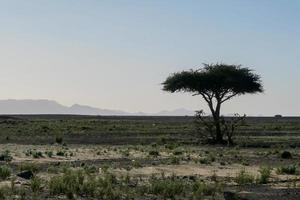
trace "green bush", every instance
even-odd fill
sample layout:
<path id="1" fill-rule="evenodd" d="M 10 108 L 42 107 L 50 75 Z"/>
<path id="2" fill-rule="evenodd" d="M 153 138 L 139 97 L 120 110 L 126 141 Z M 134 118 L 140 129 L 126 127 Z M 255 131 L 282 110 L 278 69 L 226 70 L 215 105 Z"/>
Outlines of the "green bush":
<path id="1" fill-rule="evenodd" d="M 184 152 L 180 149 L 176 149 L 173 153 L 173 155 L 176 155 L 174 156 L 178 155 L 182 155 L 183 153 Z"/>
<path id="2" fill-rule="evenodd" d="M 83 170 L 67 170 L 66 173 L 61 176 L 51 178 L 49 182 L 49 188 L 50 194 L 56 195 L 59 194 L 63 194 L 67 195 L 68 198 L 72 199 L 74 196 L 74 194 L 78 194 L 80 191 L 82 184 L 83 186 L 84 177 Z"/>
<path id="3" fill-rule="evenodd" d="M 170 159 L 170 164 L 174 164 L 172 165 L 176 164 L 180 164 L 180 158 L 176 157 L 177 156 L 172 156 Z"/>
<path id="4" fill-rule="evenodd" d="M 117 183 L 117 180 L 115 176 L 111 174 L 107 173 L 102 177 L 97 180 L 98 184 L 98 188 L 97 186 L 96 196 L 100 199 L 110 200 L 114 200 L 121 199 L 121 191 L 116 187 Z"/>
<path id="5" fill-rule="evenodd" d="M 149 155 L 154 156 L 159 156 L 160 155 L 158 151 L 156 150 L 151 150 L 153 151 L 149 151 Z"/>
<path id="6" fill-rule="evenodd" d="M 58 156 L 65 156 L 65 152 L 63 151 L 59 151 L 55 154 Z"/>
<path id="7" fill-rule="evenodd" d="M 48 184 L 50 194 L 52 195 L 63 194 L 64 192 L 64 187 L 63 178 L 58 176 L 55 176 L 51 178 Z"/>
<path id="8" fill-rule="evenodd" d="M 22 171 L 28 170 L 33 172 L 34 173 L 38 172 L 39 171 L 39 167 L 37 163 L 33 162 L 22 162 L 19 166 L 19 170 Z"/>
<path id="9" fill-rule="evenodd" d="M 39 151 L 33 151 L 32 154 L 33 158 L 42 158 L 43 157 L 43 153 Z"/>
<path id="10" fill-rule="evenodd" d="M 72 170 L 68 169 L 62 176 L 56 176 L 51 178 L 49 182 L 49 190 L 51 195 L 55 195 L 64 194 L 70 199 L 74 198 L 75 195 L 82 195 L 92 197 L 97 197 L 98 199 L 111 200 L 115 200 L 120 198 L 121 194 L 119 190 L 116 177 L 112 174 L 106 173 L 101 177 L 96 177 L 89 175 L 85 174 L 85 171 L 81 169 L 79 170 Z"/>
<path id="11" fill-rule="evenodd" d="M 269 167 L 260 167 L 259 171 L 260 175 L 258 182 L 261 184 L 265 184 L 268 183 L 268 179 L 270 178 L 271 172 L 272 169 Z"/>
<path id="12" fill-rule="evenodd" d="M 56 135 L 55 140 L 56 143 L 61 144 L 62 144 L 63 140 L 63 137 L 60 135 Z"/>
<path id="13" fill-rule="evenodd" d="M 4 166 L 0 166 L 0 179 L 2 180 L 6 180 L 11 174 L 11 170 L 8 166 L 2 165 Z"/>
<path id="14" fill-rule="evenodd" d="M 296 166 L 294 165 L 287 165 L 289 166 L 285 166 L 278 168 L 277 169 L 277 173 L 280 174 L 288 174 L 292 175 L 296 174 Z"/>
<path id="15" fill-rule="evenodd" d="M 174 199 L 176 195 L 179 195 L 183 193 L 184 191 L 185 186 L 182 181 L 173 179 L 162 179 L 164 180 L 153 179 L 152 181 L 151 179 L 150 186 L 148 192 L 150 194 L 158 195 L 165 199 L 168 198 Z"/>
<path id="16" fill-rule="evenodd" d="M 211 160 L 205 157 L 203 158 L 202 158 L 199 160 L 200 164 L 211 164 Z"/>
<path id="17" fill-rule="evenodd" d="M 198 181 L 194 183 L 192 188 L 193 190 L 193 194 L 196 199 L 201 199 L 205 196 L 215 196 L 219 191 L 220 193 L 223 189 L 223 185 L 217 182 L 211 183 L 206 183 L 202 181 Z"/>
<path id="18" fill-rule="evenodd" d="M 30 187 L 32 192 L 35 193 L 39 192 L 41 189 L 42 183 L 42 179 L 38 177 L 34 176 L 30 181 Z"/>
<path id="19" fill-rule="evenodd" d="M 53 152 L 51 151 L 46 151 L 45 153 L 50 159 L 53 155 Z"/>
<path id="20" fill-rule="evenodd" d="M 4 199 L 8 199 L 5 197 L 10 196 L 9 192 L 10 193 L 9 189 L 10 190 L 8 187 L 9 186 L 2 186 L 0 189 L 0 198 L 1 200 Z"/>
<path id="21" fill-rule="evenodd" d="M 12 161 L 13 157 L 11 156 L 9 151 L 7 150 L 3 152 L 0 154 L 0 160 L 3 161 L 8 162 Z"/>
<path id="22" fill-rule="evenodd" d="M 240 185 L 250 184 L 254 182 L 254 176 L 249 173 L 244 170 L 246 169 L 242 169 L 237 175 L 235 178 L 235 182 Z"/>

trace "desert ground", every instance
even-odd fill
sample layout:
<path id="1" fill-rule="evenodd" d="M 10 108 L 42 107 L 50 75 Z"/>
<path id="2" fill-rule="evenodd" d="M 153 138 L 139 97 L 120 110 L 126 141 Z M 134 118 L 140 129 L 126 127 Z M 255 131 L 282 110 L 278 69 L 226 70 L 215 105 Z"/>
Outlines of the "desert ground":
<path id="1" fill-rule="evenodd" d="M 248 117 L 245 122 L 237 131 L 235 138 L 236 146 L 211 145 L 206 143 L 202 135 L 195 130 L 194 117 L 179 117 L 89 116 L 54 115 L 11 115 L 0 117 L 0 199 L 176 199 L 242 199 L 246 200 L 269 199 L 275 200 L 290 199 L 300 200 L 300 118 L 294 117 Z"/>

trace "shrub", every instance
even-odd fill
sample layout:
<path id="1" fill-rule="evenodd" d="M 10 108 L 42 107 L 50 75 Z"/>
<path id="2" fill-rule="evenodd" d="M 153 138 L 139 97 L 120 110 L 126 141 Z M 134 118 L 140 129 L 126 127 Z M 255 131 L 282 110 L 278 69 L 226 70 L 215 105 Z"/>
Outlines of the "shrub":
<path id="1" fill-rule="evenodd" d="M 83 182 L 83 184 L 81 188 L 83 194 L 87 194 L 85 195 L 90 196 L 94 197 L 96 192 L 97 186 L 97 181 L 95 177 L 93 176 L 88 176 L 87 180 Z"/>
<path id="2" fill-rule="evenodd" d="M 116 187 L 117 181 L 115 176 L 109 173 L 105 173 L 104 177 L 99 178 L 97 182 L 98 185 L 96 193 L 97 197 L 100 199 L 114 200 L 121 199 L 121 193 L 119 189 L 117 188 Z"/>
<path id="3" fill-rule="evenodd" d="M 149 155 L 154 156 L 159 156 L 160 155 L 158 151 L 154 150 L 153 150 L 149 152 Z"/>
<path id="4" fill-rule="evenodd" d="M 53 155 L 53 152 L 51 151 L 46 151 L 45 153 L 50 159 Z"/>
<path id="5" fill-rule="evenodd" d="M 281 154 L 281 158 L 284 159 L 291 159 L 292 157 L 291 153 L 288 151 L 283 151 Z"/>
<path id="6" fill-rule="evenodd" d="M 20 200 L 26 200 L 26 190 L 24 186 L 22 185 L 18 188 L 17 193 L 20 197 Z"/>
<path id="7" fill-rule="evenodd" d="M 55 154 L 58 156 L 64 156 L 65 154 L 65 152 L 63 151 L 59 151 Z"/>
<path id="8" fill-rule="evenodd" d="M 63 194 L 64 192 L 64 186 L 62 177 L 56 176 L 55 176 L 51 178 L 48 185 L 50 194 L 53 195 L 59 194 Z"/>
<path id="9" fill-rule="evenodd" d="M 280 174 L 287 174 L 294 175 L 296 172 L 296 166 L 294 165 L 287 165 L 289 166 L 285 166 L 278 168 L 277 169 L 277 173 Z"/>
<path id="10" fill-rule="evenodd" d="M 182 194 L 184 191 L 184 187 L 185 187 L 182 181 L 178 180 L 166 179 L 161 180 L 155 179 L 153 180 L 151 180 L 150 187 L 148 191 L 149 195 L 150 194 L 158 195 L 165 199 L 168 198 L 174 199 L 176 195 Z"/>
<path id="11" fill-rule="evenodd" d="M 142 165 L 140 161 L 133 160 L 132 163 L 132 164 L 134 168 L 138 168 L 142 167 Z"/>
<path id="12" fill-rule="evenodd" d="M 106 172 L 101 177 L 97 177 L 86 174 L 84 170 L 80 169 L 81 170 L 74 170 L 68 169 L 63 175 L 59 176 L 52 177 L 49 182 L 49 191 L 51 195 L 56 195 L 63 194 L 67 196 L 67 198 L 72 199 L 77 195 L 79 195 L 89 199 L 89 197 L 94 197 L 97 199 L 109 200 L 113 200 L 120 199 L 122 195 L 120 191 L 121 188 L 115 176 L 111 174 Z"/>
<path id="13" fill-rule="evenodd" d="M 169 144 L 165 144 L 165 148 L 171 150 L 176 149 L 174 148 L 178 147 L 178 144 L 176 143 L 167 143 Z"/>
<path id="14" fill-rule="evenodd" d="M 214 154 L 209 154 L 208 158 L 211 162 L 215 162 L 216 159 Z"/>
<path id="15" fill-rule="evenodd" d="M 178 157 L 174 156 L 173 155 L 170 159 L 170 163 L 173 164 L 180 164 L 180 159 Z"/>
<path id="16" fill-rule="evenodd" d="M 55 140 L 56 143 L 61 144 L 62 144 L 63 140 L 63 137 L 60 135 L 56 135 Z"/>
<path id="17" fill-rule="evenodd" d="M 6 180 L 11 174 L 11 170 L 8 166 L 2 165 L 4 166 L 0 166 L 0 177 L 2 180 Z"/>
<path id="18" fill-rule="evenodd" d="M 269 167 L 260 167 L 259 171 L 260 175 L 260 177 L 258 181 L 260 184 L 264 184 L 268 183 L 268 179 L 270 178 L 271 172 L 272 169 Z"/>
<path id="19" fill-rule="evenodd" d="M 84 175 L 82 170 L 75 170 L 77 171 L 72 170 L 68 170 L 63 176 L 54 177 L 50 179 L 49 184 L 49 188 L 50 194 L 56 195 L 59 194 L 63 194 L 67 195 L 68 198 L 72 199 L 74 196 L 74 194 L 78 194 L 80 191 L 80 187 L 82 186 L 84 178 Z"/>
<path id="20" fill-rule="evenodd" d="M 86 165 L 83 167 L 86 173 L 88 174 L 95 173 L 99 171 L 97 167 L 94 165 Z"/>
<path id="21" fill-rule="evenodd" d="M 173 153 L 173 155 L 182 155 L 183 153 L 184 152 L 180 149 L 176 149 Z"/>
<path id="22" fill-rule="evenodd" d="M 0 161 L 3 161 L 8 162 L 12 161 L 13 157 L 11 156 L 9 151 L 7 150 L 3 152 L 0 154 Z"/>
<path id="23" fill-rule="evenodd" d="M 202 181 L 198 181 L 194 183 L 192 188 L 193 190 L 193 194 L 196 198 L 197 199 L 202 199 L 202 197 L 207 196 L 215 196 L 217 192 L 221 192 L 223 187 L 222 185 L 217 182 L 208 184 Z"/>
<path id="24" fill-rule="evenodd" d="M 6 186 L 2 186 L 0 189 L 0 199 L 6 199 L 7 196 L 9 196 L 9 188 Z"/>
<path id="25" fill-rule="evenodd" d="M 32 162 L 22 162 L 20 166 L 19 165 L 19 169 L 20 171 L 24 171 L 26 170 L 30 171 L 34 173 L 39 171 L 39 167 L 36 163 Z"/>
<path id="26" fill-rule="evenodd" d="M 38 151 L 33 151 L 32 154 L 33 158 L 39 158 L 43 157 L 43 153 L 39 151 L 37 152 Z"/>
<path id="27" fill-rule="evenodd" d="M 240 185 L 250 184 L 254 182 L 254 176 L 249 173 L 244 170 L 246 169 L 242 169 L 237 175 L 235 178 L 235 182 Z"/>
<path id="28" fill-rule="evenodd" d="M 208 158 L 204 157 L 206 158 L 202 158 L 199 160 L 200 164 L 211 164 L 211 162 Z"/>
<path id="29" fill-rule="evenodd" d="M 38 177 L 34 176 L 30 181 L 30 187 L 32 192 L 35 193 L 39 192 L 41 189 L 42 181 L 43 180 Z"/>

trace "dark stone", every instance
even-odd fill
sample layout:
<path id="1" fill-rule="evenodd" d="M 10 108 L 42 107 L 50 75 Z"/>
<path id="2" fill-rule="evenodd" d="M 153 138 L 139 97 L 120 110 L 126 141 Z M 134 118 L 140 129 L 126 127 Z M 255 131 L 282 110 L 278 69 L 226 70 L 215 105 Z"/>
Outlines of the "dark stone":
<path id="1" fill-rule="evenodd" d="M 17 174 L 17 176 L 18 176 L 24 179 L 31 179 L 32 178 L 34 174 L 33 175 L 32 171 L 28 170 L 24 171 L 23 171 Z"/>

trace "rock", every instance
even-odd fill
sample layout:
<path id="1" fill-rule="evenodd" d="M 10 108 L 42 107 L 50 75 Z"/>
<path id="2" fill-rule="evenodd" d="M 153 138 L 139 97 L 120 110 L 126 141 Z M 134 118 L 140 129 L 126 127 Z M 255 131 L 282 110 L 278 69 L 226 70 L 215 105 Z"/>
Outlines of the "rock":
<path id="1" fill-rule="evenodd" d="M 23 171 L 17 174 L 17 176 L 18 176 L 24 179 L 31 179 L 32 178 L 34 174 L 33 175 L 32 171 L 28 170 L 24 171 Z"/>

